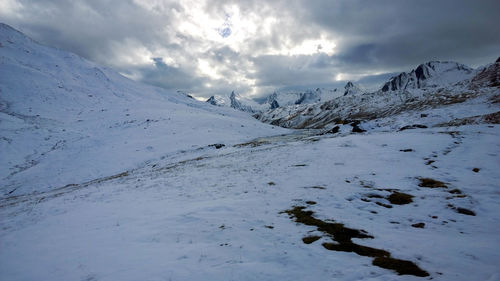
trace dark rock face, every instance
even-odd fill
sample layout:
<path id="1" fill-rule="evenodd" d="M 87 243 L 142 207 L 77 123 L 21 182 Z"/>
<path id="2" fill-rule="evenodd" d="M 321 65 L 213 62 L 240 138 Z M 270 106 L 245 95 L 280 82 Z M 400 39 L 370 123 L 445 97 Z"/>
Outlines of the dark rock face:
<path id="1" fill-rule="evenodd" d="M 500 57 L 494 62 L 499 63 L 500 63 Z"/>
<path id="2" fill-rule="evenodd" d="M 211 147 L 216 147 L 214 148 L 219 149 L 225 146 L 226 145 L 218 143 L 216 144 L 212 144 L 208 146 Z"/>
<path id="3" fill-rule="evenodd" d="M 210 98 L 205 101 L 208 103 L 209 103 L 213 105 L 217 105 L 216 101 L 214 96 L 211 96 Z"/>
<path id="4" fill-rule="evenodd" d="M 277 101 L 275 100 L 273 100 L 271 104 L 271 109 L 274 109 L 279 107 L 279 105 Z"/>
<path id="5" fill-rule="evenodd" d="M 230 96 L 230 101 L 231 105 L 229 105 L 233 108 L 241 111 L 253 113 L 254 112 L 252 108 L 249 106 L 243 104 L 239 101 L 237 100 L 236 95 L 234 91 L 233 90 Z"/>
<path id="6" fill-rule="evenodd" d="M 431 76 L 439 75 L 444 72 L 451 71 L 449 70 L 460 72 L 470 73 L 472 69 L 464 65 L 458 63 L 450 62 L 431 61 L 420 65 L 415 69 L 408 73 L 404 72 L 396 76 L 391 78 L 386 84 L 384 84 L 381 90 L 382 92 L 395 91 L 399 91 L 409 89 L 418 89 L 426 86 L 424 81 L 428 80 Z"/>
<path id="7" fill-rule="evenodd" d="M 349 94 L 349 90 L 352 88 L 354 88 L 354 84 L 350 81 L 345 85 L 344 89 L 345 88 L 344 96 L 348 95 Z"/>
<path id="8" fill-rule="evenodd" d="M 236 96 L 234 92 L 235 91 L 232 91 L 230 97 L 231 106 L 232 108 L 236 108 L 240 106 L 240 103 L 236 100 Z"/>
<path id="9" fill-rule="evenodd" d="M 331 134 L 335 134 L 339 132 L 340 128 L 339 126 L 336 126 L 331 129 L 325 132 L 320 134 L 320 135 Z"/>
<path id="10" fill-rule="evenodd" d="M 274 93 L 270 95 L 267 99 L 266 103 L 270 104 L 271 109 L 274 109 L 279 107 L 279 103 L 277 101 L 277 94 L 275 91 Z"/>
<path id="11" fill-rule="evenodd" d="M 401 131 L 402 131 L 410 129 L 425 128 L 429 128 L 426 125 L 416 124 L 412 125 L 408 125 L 403 127 L 398 130 Z"/>
<path id="12" fill-rule="evenodd" d="M 357 125 L 359 124 L 353 124 L 355 123 L 351 124 L 352 128 L 352 132 L 355 133 L 360 133 L 365 132 L 367 131 L 362 129 Z"/>
<path id="13" fill-rule="evenodd" d="M 500 87 L 500 61 L 499 63 L 497 59 L 497 62 L 485 68 L 472 79 L 472 87 L 482 87 L 486 86 L 491 87 Z"/>
<path id="14" fill-rule="evenodd" d="M 297 101 L 295 101 L 295 103 L 296 105 L 301 104 L 303 103 L 306 98 L 306 93 L 302 93 Z"/>
<path id="15" fill-rule="evenodd" d="M 407 73 L 402 73 L 397 76 L 393 77 L 392 79 L 383 85 L 382 90 L 384 92 L 390 91 L 394 91 L 398 90 L 405 89 L 407 84 L 408 84 L 409 76 Z"/>
<path id="16" fill-rule="evenodd" d="M 350 81 L 345 85 L 344 90 L 345 88 L 344 95 L 344 96 L 353 95 L 359 94 L 364 92 L 361 88 Z"/>

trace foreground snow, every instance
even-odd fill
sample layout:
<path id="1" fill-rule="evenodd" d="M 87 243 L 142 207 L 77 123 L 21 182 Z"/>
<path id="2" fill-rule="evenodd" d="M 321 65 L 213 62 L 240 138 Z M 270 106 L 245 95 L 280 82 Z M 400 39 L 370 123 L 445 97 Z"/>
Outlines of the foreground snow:
<path id="1" fill-rule="evenodd" d="M 358 280 L 415 280 L 421 278 L 407 275 L 398 276 L 395 272 L 370 265 L 372 259 L 351 253 L 328 251 L 320 244 L 332 240 L 315 228 L 294 223 L 283 211 L 295 206 L 305 206 L 321 219 L 332 219 L 349 227 L 367 231 L 375 239 L 355 239 L 356 243 L 389 251 L 393 257 L 414 262 L 436 280 L 497 280 L 500 276 L 499 264 L 500 196 L 498 189 L 500 163 L 499 126 L 476 125 L 451 128 L 420 129 L 395 133 L 387 132 L 339 137 L 296 135 L 267 139 L 243 146 L 189 151 L 148 165 L 117 178 L 4 201 L 0 210 L 0 273 L 9 280 Z M 365 199 L 374 194 L 386 196 L 391 192 L 380 189 L 396 189 L 414 196 L 413 203 L 386 208 L 375 203 L 389 204 L 385 199 Z M 445 182 L 448 188 L 418 187 L 419 177 L 427 177 Z M 311 234 L 321 235 L 322 239 L 308 246 L 300 239 Z M 464 208 L 475 212 L 476 216 L 461 214 L 452 208 Z M 425 223 L 425 228 L 411 227 L 417 223 Z M 305 201 L 316 201 L 316 205 L 308 205 Z M 462 194 L 449 193 L 458 188 Z"/>

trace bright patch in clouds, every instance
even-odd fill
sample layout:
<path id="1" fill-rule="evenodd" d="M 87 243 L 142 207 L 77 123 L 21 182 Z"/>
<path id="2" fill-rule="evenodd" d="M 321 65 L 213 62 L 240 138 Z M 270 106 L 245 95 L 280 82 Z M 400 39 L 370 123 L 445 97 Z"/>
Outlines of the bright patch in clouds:
<path id="1" fill-rule="evenodd" d="M 466 0 L 445 0 L 424 4 L 414 1 L 378 1 L 322 0 L 315 1 L 199 0 L 109 0 L 105 1 L 71 0 L 0 0 L 0 21 L 13 26 L 39 42 L 70 51 L 96 62 L 113 68 L 133 79 L 174 90 L 181 90 L 200 97 L 216 94 L 229 94 L 233 90 L 242 95 L 258 95 L 271 93 L 279 88 L 300 89 L 323 87 L 338 87 L 347 80 L 363 80 L 381 84 L 386 77 L 378 74 L 405 71 L 429 60 L 453 60 L 477 66 L 497 59 L 499 46 L 497 0 L 470 1 Z M 412 46 L 422 46 L 408 53 Z M 469 14 L 465 19 L 462 15 L 464 10 Z"/>
<path id="2" fill-rule="evenodd" d="M 295 44 L 292 42 L 288 42 L 288 47 L 284 47 L 281 49 L 272 51 L 268 54 L 275 55 L 295 56 L 298 55 L 310 55 L 323 53 L 330 56 L 334 54 L 334 50 L 336 45 L 333 41 L 324 39 L 307 39 L 299 44 Z"/>
<path id="3" fill-rule="evenodd" d="M 201 74 L 204 75 L 205 75 L 213 79 L 220 79 L 221 77 L 221 76 L 217 74 L 217 72 L 214 67 L 213 65 L 212 67 L 208 61 L 203 59 L 199 59 L 198 62 L 198 68 Z"/>

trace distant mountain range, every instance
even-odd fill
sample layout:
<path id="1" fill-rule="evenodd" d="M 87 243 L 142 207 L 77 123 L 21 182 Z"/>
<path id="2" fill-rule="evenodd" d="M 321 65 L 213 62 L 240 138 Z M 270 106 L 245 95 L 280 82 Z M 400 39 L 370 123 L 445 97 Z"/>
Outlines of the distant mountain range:
<path id="1" fill-rule="evenodd" d="M 348 119 L 369 120 L 390 116 L 406 111 L 417 110 L 428 108 L 436 108 L 456 103 L 461 103 L 471 99 L 480 99 L 487 98 L 487 102 L 492 103 L 497 102 L 500 93 L 499 89 L 500 81 L 500 58 L 496 62 L 476 69 L 454 62 L 447 62 L 433 61 L 422 64 L 409 72 L 405 72 L 393 77 L 378 90 L 374 92 L 365 92 L 349 81 L 346 86 L 344 95 L 324 102 L 281 107 L 275 108 L 255 114 L 255 117 L 264 122 L 289 128 L 326 128 L 342 120 Z"/>
<path id="2" fill-rule="evenodd" d="M 337 89 L 316 88 L 316 89 L 301 91 L 277 91 L 265 97 L 254 99 L 245 98 L 233 92 L 228 96 L 218 95 L 211 96 L 206 102 L 218 106 L 228 106 L 238 110 L 253 113 L 258 113 L 284 106 L 318 103 L 330 100 L 343 94 Z M 361 87 L 352 85 L 358 89 Z"/>

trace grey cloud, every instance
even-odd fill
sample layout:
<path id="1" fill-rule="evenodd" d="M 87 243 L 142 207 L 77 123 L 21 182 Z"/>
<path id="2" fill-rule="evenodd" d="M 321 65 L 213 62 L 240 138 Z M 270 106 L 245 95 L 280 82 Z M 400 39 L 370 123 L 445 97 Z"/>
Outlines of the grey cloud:
<path id="1" fill-rule="evenodd" d="M 259 81 L 259 85 L 266 86 L 271 86 L 284 87 L 288 85 L 294 85 L 298 86 L 303 85 L 319 84 L 333 82 L 335 73 L 332 69 L 327 69 L 318 67 L 315 59 L 316 55 L 285 56 L 283 55 L 270 55 L 266 56 L 260 56 L 253 59 L 253 61 L 258 70 L 255 75 L 255 78 Z"/>
<path id="2" fill-rule="evenodd" d="M 188 72 L 184 71 L 183 69 L 170 66 L 165 63 L 162 58 L 158 57 L 159 58 L 151 58 L 154 62 L 154 67 L 145 67 L 137 69 L 142 75 L 142 80 L 146 83 L 161 87 L 168 89 L 179 90 L 188 90 L 194 87 L 198 87 L 207 81 L 205 79 L 194 76 Z"/>
<path id="3" fill-rule="evenodd" d="M 377 67 L 390 70 L 404 68 L 433 59 L 450 60 L 455 60 L 471 64 L 479 64 L 492 60 L 496 57 L 500 44 L 500 21 L 498 15 L 500 11 L 500 6 L 496 0 L 472 1 L 463 0 L 421 1 L 369 1 L 355 0 L 353 1 L 313 1 L 309 2 L 303 7 L 308 16 L 309 21 L 315 23 L 340 37 L 338 59 L 342 62 L 368 68 Z"/>
<path id="4" fill-rule="evenodd" d="M 242 94 L 252 92 L 251 85 L 241 82 L 242 78 L 254 79 L 259 91 L 270 91 L 274 88 L 300 88 L 339 84 L 333 78 L 338 74 L 345 74 L 357 77 L 362 76 L 359 82 L 371 85 L 387 76 L 372 73 L 390 73 L 409 70 L 419 64 L 431 60 L 454 60 L 474 66 L 494 61 L 498 57 L 500 48 L 500 7 L 497 0 L 470 1 L 466 0 L 415 1 L 323 0 L 289 0 L 267 1 L 208 0 L 198 8 L 206 15 L 223 22 L 232 5 L 238 5 L 242 17 L 255 20 L 258 33 L 242 45 L 239 52 L 223 44 L 207 46 L 205 41 L 191 34 L 183 33 L 179 28 L 184 15 L 190 15 L 192 11 L 185 10 L 181 1 L 157 1 L 152 9 L 143 8 L 132 0 L 74 0 L 18 0 L 24 8 L 16 15 L 10 15 L 0 12 L 0 20 L 12 25 L 43 43 L 69 50 L 89 59 L 115 68 L 123 73 L 139 73 L 143 82 L 171 89 L 180 89 L 203 96 L 230 92 L 233 88 Z M 334 40 L 337 45 L 333 56 L 322 53 L 301 56 L 267 55 L 271 50 L 278 50 L 287 44 L 296 45 L 307 39 L 319 39 L 323 34 Z M 159 60 L 147 66 L 138 66 L 123 59 L 138 46 L 147 50 L 151 57 L 164 57 L 171 65 Z M 198 59 L 207 60 L 222 78 L 216 79 L 200 75 L 197 66 Z M 273 17 L 278 21 L 264 33 L 264 18 Z M 232 30 L 230 38 L 239 30 Z"/>

